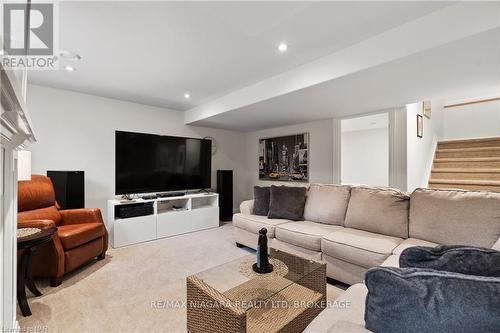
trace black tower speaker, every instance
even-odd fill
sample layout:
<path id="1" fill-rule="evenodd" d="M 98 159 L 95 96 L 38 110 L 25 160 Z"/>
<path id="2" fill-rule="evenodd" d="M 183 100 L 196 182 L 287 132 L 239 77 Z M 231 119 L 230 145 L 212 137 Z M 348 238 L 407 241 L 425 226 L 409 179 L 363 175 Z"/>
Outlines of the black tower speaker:
<path id="1" fill-rule="evenodd" d="M 233 170 L 217 170 L 217 192 L 219 195 L 219 219 L 222 221 L 231 221 L 233 213 Z"/>
<path id="2" fill-rule="evenodd" d="M 83 208 L 85 207 L 84 182 L 84 171 L 47 171 L 47 175 L 51 180 L 54 186 L 56 199 L 62 210 L 63 209 L 70 209 Z"/>

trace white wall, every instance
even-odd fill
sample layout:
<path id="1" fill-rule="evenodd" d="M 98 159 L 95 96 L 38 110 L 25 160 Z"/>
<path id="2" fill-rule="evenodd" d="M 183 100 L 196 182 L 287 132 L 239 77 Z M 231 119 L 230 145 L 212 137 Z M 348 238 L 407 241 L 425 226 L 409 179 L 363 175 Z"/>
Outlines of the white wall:
<path id="1" fill-rule="evenodd" d="M 289 126 L 250 132 L 246 134 L 246 144 L 243 149 L 246 155 L 247 173 L 247 179 L 246 183 L 247 193 L 247 198 L 253 198 L 253 185 L 269 186 L 273 184 L 277 185 L 280 182 L 268 181 L 259 181 L 258 172 L 258 153 L 259 139 L 272 137 L 283 136 L 308 132 L 310 137 L 309 152 L 309 183 L 332 183 L 333 177 L 333 123 L 331 119 L 329 120 L 325 120 Z"/>
<path id="2" fill-rule="evenodd" d="M 443 110 L 444 116 L 444 139 L 453 139 L 500 136 L 500 101 L 493 101 L 491 102 L 472 104 L 458 107 L 448 108 Z"/>
<path id="3" fill-rule="evenodd" d="M 418 187 L 427 187 L 429 175 L 434 156 L 435 146 L 438 140 L 442 138 L 443 134 L 443 122 L 442 101 L 431 101 L 432 111 L 431 119 L 424 117 L 424 131 L 422 139 L 417 137 L 417 114 L 422 115 L 422 103 L 416 103 L 407 105 L 407 179 L 408 185 L 407 190 L 411 192 Z"/>
<path id="4" fill-rule="evenodd" d="M 99 97 L 34 85 L 30 85 L 28 91 L 28 103 L 38 140 L 31 148 L 32 154 L 33 172 L 43 174 L 48 170 L 84 170 L 86 174 L 86 206 L 105 209 L 107 199 L 114 197 L 114 130 L 124 130 L 151 133 L 196 137 L 213 136 L 218 142 L 218 151 L 213 160 L 212 187 L 215 187 L 215 169 L 234 169 L 234 205 L 236 209 L 241 201 L 253 197 L 253 185 L 269 185 L 278 183 L 258 180 L 258 146 L 259 138 L 287 135 L 306 132 L 310 133 L 310 183 L 332 183 L 334 171 L 333 141 L 333 123 L 331 119 L 246 133 L 184 125 L 183 113 L 166 109 Z M 416 138 L 416 114 L 421 114 L 421 103 L 407 105 L 407 168 L 408 190 L 427 185 L 435 144 L 446 131 L 448 135 L 461 124 L 485 129 L 482 125 L 474 126 L 474 121 L 462 120 L 451 125 L 459 113 L 451 115 L 455 111 L 443 110 L 441 101 L 432 101 L 432 119 L 424 118 L 424 138 Z M 374 149 L 358 152 L 355 148 L 343 149 L 343 183 L 388 184 L 386 173 L 380 171 L 388 167 L 374 161 L 387 161 L 386 152 Z M 489 121 L 500 129 L 500 103 L 491 103 L 488 115 L 497 114 L 496 122 Z M 368 142 L 388 140 L 375 132 L 366 134 L 360 141 Z M 359 173 L 346 165 L 370 165 L 369 172 L 364 171 L 366 178 L 361 178 Z M 354 140 L 350 134 L 343 136 L 348 145 Z M 358 142 L 357 146 L 365 145 Z"/>
<path id="5" fill-rule="evenodd" d="M 341 153 L 341 163 L 342 183 L 353 185 L 370 185 L 387 186 L 389 175 L 389 137 L 388 128 L 378 128 L 380 129 L 361 130 L 342 132 Z"/>
<path id="6" fill-rule="evenodd" d="M 27 104 L 31 114 L 37 138 L 37 142 L 30 148 L 32 152 L 32 167 L 33 173 L 45 174 L 47 170 L 85 170 L 86 206 L 101 208 L 105 217 L 106 201 L 114 197 L 114 157 L 115 153 L 114 144 L 115 130 L 122 130 L 149 133 L 196 137 L 212 136 L 217 140 L 218 150 L 212 161 L 212 188 L 216 186 L 215 173 L 217 169 L 234 169 L 234 207 L 238 206 L 247 193 L 247 189 L 241 179 L 245 178 L 245 157 L 241 150 L 246 141 L 244 134 L 230 131 L 189 126 L 184 125 L 183 113 L 166 109 L 39 86 L 31 85 L 28 88 Z"/>
<path id="7" fill-rule="evenodd" d="M 181 112 L 51 88 L 34 85 L 30 85 L 28 91 L 28 106 L 32 115 L 38 141 L 31 148 L 33 173 L 45 174 L 47 170 L 84 170 L 86 179 L 86 207 L 99 207 L 105 212 L 107 199 L 114 197 L 114 130 L 122 130 L 173 135 L 198 137 L 211 136 L 217 140 L 218 150 L 213 159 L 212 187 L 215 187 L 215 169 L 234 169 L 234 205 L 236 209 L 241 201 L 253 197 L 253 186 L 258 184 L 265 185 L 276 184 L 276 182 L 258 181 L 258 143 L 260 138 L 308 132 L 310 136 L 310 165 L 309 182 L 314 183 L 331 183 L 333 178 L 333 128 L 332 119 L 245 133 L 184 125 Z"/>

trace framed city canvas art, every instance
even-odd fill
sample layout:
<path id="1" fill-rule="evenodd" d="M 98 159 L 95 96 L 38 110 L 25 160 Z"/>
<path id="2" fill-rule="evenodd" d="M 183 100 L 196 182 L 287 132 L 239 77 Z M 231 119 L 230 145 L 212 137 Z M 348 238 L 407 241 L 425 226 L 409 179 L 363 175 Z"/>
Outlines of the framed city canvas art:
<path id="1" fill-rule="evenodd" d="M 307 182 L 309 178 L 309 133 L 302 133 L 293 135 L 271 138 L 259 139 L 259 180 Z"/>

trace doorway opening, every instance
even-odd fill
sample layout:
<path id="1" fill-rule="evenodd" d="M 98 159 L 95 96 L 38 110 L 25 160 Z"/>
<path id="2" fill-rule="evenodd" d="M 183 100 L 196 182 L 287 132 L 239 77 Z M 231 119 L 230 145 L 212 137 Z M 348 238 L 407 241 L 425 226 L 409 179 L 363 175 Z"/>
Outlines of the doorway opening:
<path id="1" fill-rule="evenodd" d="M 389 186 L 389 114 L 386 112 L 377 114 L 346 119 L 341 119 L 341 183 L 352 185 Z"/>

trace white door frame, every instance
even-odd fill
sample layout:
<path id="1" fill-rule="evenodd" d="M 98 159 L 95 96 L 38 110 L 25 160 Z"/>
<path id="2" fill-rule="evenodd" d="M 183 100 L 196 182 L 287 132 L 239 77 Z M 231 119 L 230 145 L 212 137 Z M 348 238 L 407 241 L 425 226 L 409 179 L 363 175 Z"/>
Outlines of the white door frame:
<path id="1" fill-rule="evenodd" d="M 0 167 L 1 171 L 0 178 L 0 214 L 1 218 L 0 225 L 0 297 L 2 301 L 0 308 L 0 324 L 2 331 L 9 332 L 18 330 L 19 326 L 16 319 L 17 311 L 17 294 L 16 290 L 17 280 L 17 153 L 17 149 L 23 149 L 28 143 L 36 142 L 30 118 L 25 102 L 26 96 L 26 69 L 19 78 L 13 71 L 3 68 L 0 63 L 0 121 L 1 125 L 0 138 L 0 146 L 2 150 L 2 154 Z"/>
<path id="2" fill-rule="evenodd" d="M 0 166 L 2 170 L 1 174 L 0 195 L 0 211 L 2 219 L 0 226 L 0 245 L 2 262 L 0 266 L 1 274 L 0 273 L 1 288 L 0 293 L 2 300 L 0 315 L 0 321 L 4 330 L 18 327 L 16 317 L 16 311 L 17 297 L 16 293 L 17 277 L 17 238 L 16 234 L 17 224 L 17 194 L 17 183 L 15 150 L 11 147 L 3 142 L 0 145 Z"/>
<path id="3" fill-rule="evenodd" d="M 389 186 L 401 189 L 403 191 L 407 191 L 407 152 L 406 135 L 407 131 L 406 124 L 406 107 L 402 106 L 359 115 L 336 118 L 332 120 L 333 124 L 333 176 L 332 174 L 333 183 L 337 184 L 341 184 L 341 135 L 341 120 L 349 119 L 383 113 L 388 113 L 389 119 L 389 182 Z"/>
<path id="4" fill-rule="evenodd" d="M 394 109 L 389 112 L 389 186 L 392 187 L 397 188 L 403 191 L 407 191 L 408 186 L 407 179 L 407 117 L 406 106 Z"/>

